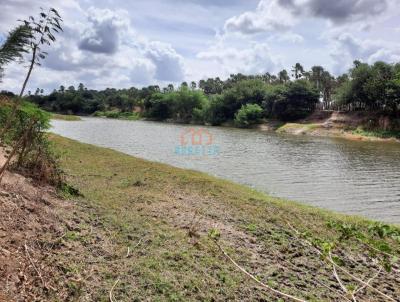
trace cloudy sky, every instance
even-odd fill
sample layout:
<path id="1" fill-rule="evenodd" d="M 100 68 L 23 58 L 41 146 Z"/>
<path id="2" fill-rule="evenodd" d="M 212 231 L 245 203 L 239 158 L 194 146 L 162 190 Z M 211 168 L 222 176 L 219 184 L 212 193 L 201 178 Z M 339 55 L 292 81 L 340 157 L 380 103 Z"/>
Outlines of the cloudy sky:
<path id="1" fill-rule="evenodd" d="M 62 85 L 77 85 L 81 82 L 90 88 L 101 89 L 108 87 L 118 88 L 156 84 L 163 85 L 218 76 L 225 79 L 231 73 L 255 74 L 268 72 L 275 73 L 298 62 L 309 68 L 313 65 L 321 65 L 335 74 L 343 73 L 350 67 L 353 60 L 358 59 L 371 63 L 378 60 L 393 62 L 400 61 L 400 1 L 394 0 L 152 0 L 0 0 L 0 40 L 4 39 L 5 34 L 17 24 L 17 20 L 39 12 L 40 8 L 52 6 L 59 10 L 64 20 L 64 30 L 41 67 L 34 70 L 29 88 L 33 90 L 37 87 L 51 90 Z M 24 65 L 8 65 L 1 89 L 18 91 L 24 76 Z"/>

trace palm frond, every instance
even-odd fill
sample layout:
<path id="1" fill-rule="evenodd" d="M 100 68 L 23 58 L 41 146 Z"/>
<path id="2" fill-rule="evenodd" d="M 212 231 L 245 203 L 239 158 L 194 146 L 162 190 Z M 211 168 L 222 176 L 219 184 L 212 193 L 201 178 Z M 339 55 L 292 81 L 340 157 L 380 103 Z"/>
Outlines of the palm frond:
<path id="1" fill-rule="evenodd" d="M 9 63 L 17 59 L 22 58 L 23 53 L 27 52 L 26 46 L 30 43 L 30 38 L 31 40 L 32 34 L 31 27 L 23 24 L 10 31 L 4 43 L 0 47 L 0 68 Z"/>

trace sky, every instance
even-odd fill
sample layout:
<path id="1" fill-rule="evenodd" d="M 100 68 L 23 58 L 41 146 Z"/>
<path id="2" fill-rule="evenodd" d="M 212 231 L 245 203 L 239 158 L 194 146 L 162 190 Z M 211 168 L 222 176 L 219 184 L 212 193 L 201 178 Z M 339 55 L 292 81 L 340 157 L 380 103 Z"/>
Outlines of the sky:
<path id="1" fill-rule="evenodd" d="M 33 72 L 27 89 L 34 91 L 37 87 L 49 91 L 64 86 L 83 84 L 92 89 L 141 87 L 154 84 L 165 86 L 170 83 L 176 84 L 218 76 L 223 79 L 234 73 L 255 74 L 276 73 L 285 68 L 289 70 L 298 61 L 307 69 L 314 65 L 321 65 L 335 75 L 342 74 L 350 68 L 355 59 L 370 63 L 381 60 L 391 63 L 400 61 L 400 0 L 133 0 L 0 0 L 0 44 L 9 31 L 18 24 L 18 19 L 26 19 L 31 15 L 38 15 L 41 8 L 55 7 L 62 15 L 64 32 L 58 35 L 56 43 L 48 50 L 49 56 Z M 18 91 L 26 73 L 26 64 L 15 63 L 7 66 L 0 90 Z"/>

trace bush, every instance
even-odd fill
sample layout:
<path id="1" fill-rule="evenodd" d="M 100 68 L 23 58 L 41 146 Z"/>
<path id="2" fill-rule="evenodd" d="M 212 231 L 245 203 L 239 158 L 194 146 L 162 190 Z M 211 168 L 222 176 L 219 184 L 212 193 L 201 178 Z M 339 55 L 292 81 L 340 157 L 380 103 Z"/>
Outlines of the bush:
<path id="1" fill-rule="evenodd" d="M 216 95 L 212 96 L 206 107 L 203 109 L 204 113 L 204 122 L 212 125 L 216 126 L 221 124 L 227 120 L 224 109 L 224 101 L 222 96 L 220 95 Z"/>
<path id="2" fill-rule="evenodd" d="M 226 90 L 222 95 L 223 105 L 223 111 L 225 120 L 232 120 L 235 114 L 243 105 L 250 104 L 256 104 L 260 105 L 266 100 L 267 88 L 266 84 L 260 80 L 243 80 L 234 84 L 231 89 Z"/>
<path id="3" fill-rule="evenodd" d="M 207 107 L 208 100 L 202 91 L 193 91 L 184 86 L 177 91 L 165 93 L 159 93 L 152 95 L 145 105 L 147 110 L 147 116 L 159 120 L 164 120 L 170 118 L 172 118 L 177 121 L 184 122 L 189 122 L 193 120 L 203 120 L 203 109 Z"/>
<path id="4" fill-rule="evenodd" d="M 39 181 L 57 185 L 61 184 L 62 180 L 62 174 L 59 168 L 57 159 L 48 140 L 46 131 L 50 126 L 50 114 L 40 109 L 34 104 L 27 102 L 23 102 L 17 107 L 14 106 L 18 104 L 5 103 L 0 106 L 0 125 L 2 129 L 6 128 L 2 140 L 5 148 L 14 151 L 15 156 L 11 162 L 11 167 L 20 172 Z"/>
<path id="5" fill-rule="evenodd" d="M 164 120 L 172 117 L 173 102 L 174 101 L 170 99 L 165 97 L 165 95 L 160 93 L 155 93 L 157 94 L 152 95 L 150 99 L 146 100 L 145 104 L 146 112 L 146 117 L 153 119 L 160 120 Z"/>
<path id="6" fill-rule="evenodd" d="M 255 104 L 247 104 L 242 106 L 240 110 L 236 113 L 235 118 L 235 124 L 239 127 L 248 127 L 251 125 L 259 123 L 261 118 L 263 114 L 263 110 L 259 105 Z"/>

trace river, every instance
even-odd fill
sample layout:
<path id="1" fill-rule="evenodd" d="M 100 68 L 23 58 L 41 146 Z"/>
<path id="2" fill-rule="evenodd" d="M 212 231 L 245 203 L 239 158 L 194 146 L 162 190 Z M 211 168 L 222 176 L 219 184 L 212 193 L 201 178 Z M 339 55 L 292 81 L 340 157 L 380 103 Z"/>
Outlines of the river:
<path id="1" fill-rule="evenodd" d="M 341 139 L 302 136 L 280 135 L 271 132 L 219 127 L 201 127 L 142 121 L 129 121 L 95 118 L 83 118 L 82 121 L 67 121 L 53 120 L 51 132 L 83 142 L 114 149 L 135 156 L 184 168 L 194 169 L 250 186 L 271 195 L 298 201 L 311 205 L 344 213 L 360 215 L 370 218 L 388 222 L 400 223 L 400 143 L 364 142 Z M 196 140 L 192 149 L 187 148 L 192 144 L 190 131 L 193 127 L 196 131 L 201 130 L 203 138 L 203 146 L 198 146 Z M 195 139 L 199 138 L 200 131 L 196 133 Z M 185 131 L 184 140 L 180 138 Z M 213 140 L 209 142 L 209 134 Z"/>

